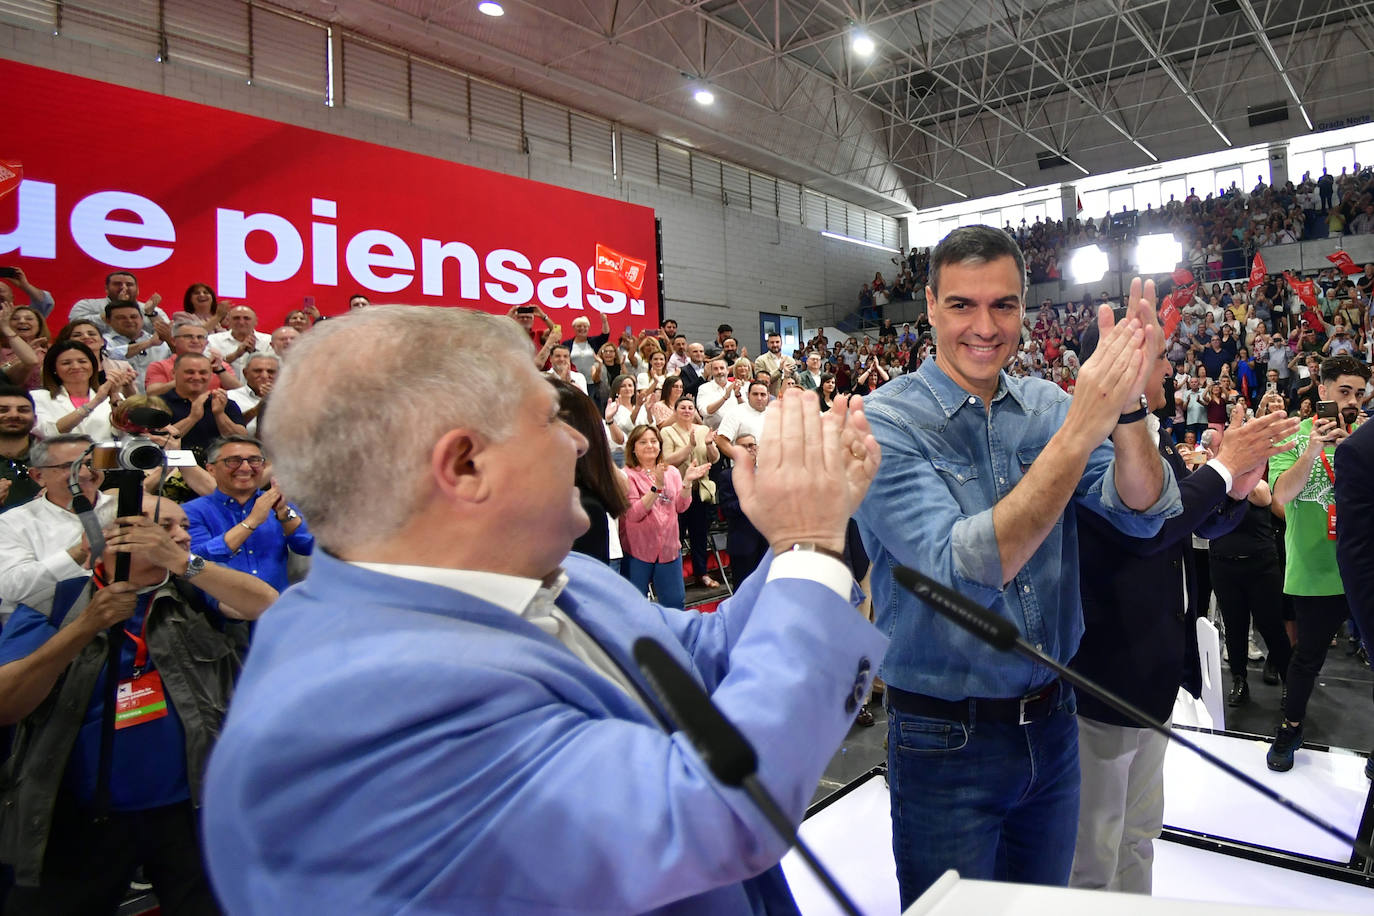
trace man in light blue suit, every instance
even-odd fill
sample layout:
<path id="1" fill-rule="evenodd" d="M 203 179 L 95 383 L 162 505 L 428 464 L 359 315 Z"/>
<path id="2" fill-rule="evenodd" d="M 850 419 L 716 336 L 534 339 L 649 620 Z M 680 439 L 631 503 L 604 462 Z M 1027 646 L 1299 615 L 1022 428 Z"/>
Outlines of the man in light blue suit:
<path id="1" fill-rule="evenodd" d="M 796 821 L 855 715 L 887 642 L 853 610 L 854 582 L 839 559 L 847 521 L 877 470 L 878 451 L 858 402 L 819 415 L 813 394 L 792 393 L 770 409 L 757 471 L 735 469 L 735 490 L 773 549 L 754 575 L 713 615 L 653 606 L 602 564 L 568 551 L 588 523 L 574 486 L 574 464 L 587 442 L 559 419 L 555 391 L 534 371 L 528 339 L 506 318 L 449 308 L 379 307 L 319 326 L 296 345 L 265 422 L 277 475 L 309 521 L 319 546 L 309 577 L 264 615 L 206 780 L 204 827 L 213 882 L 230 913 L 796 913 L 778 862 L 785 849 L 741 791 L 718 784 L 683 735 L 667 735 L 630 654 L 637 637 L 653 636 L 690 669 L 759 752 L 759 777 Z"/>

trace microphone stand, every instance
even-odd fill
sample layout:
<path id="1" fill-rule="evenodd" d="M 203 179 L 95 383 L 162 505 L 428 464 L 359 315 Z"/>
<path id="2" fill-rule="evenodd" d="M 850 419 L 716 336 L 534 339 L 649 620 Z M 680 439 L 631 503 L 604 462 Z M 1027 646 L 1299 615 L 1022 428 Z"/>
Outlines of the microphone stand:
<path id="1" fill-rule="evenodd" d="M 997 615 L 950 588 L 911 568 L 899 565 L 893 570 L 896 581 L 946 618 L 1002 651 L 1013 651 L 1053 671 L 1066 681 L 1144 727 L 1175 741 L 1255 791 L 1335 838 L 1350 844 L 1355 852 L 1367 859 L 1374 858 L 1374 852 L 1369 845 L 1275 791 L 1171 728 L 1157 721 L 1134 705 L 1050 657 L 1027 642 L 1011 621 Z"/>
<path id="2" fill-rule="evenodd" d="M 788 816 L 757 777 L 757 755 L 749 741 L 719 710 L 706 692 L 660 643 L 649 637 L 640 637 L 633 645 L 634 659 L 655 697 L 664 710 L 669 724 L 687 736 L 717 780 L 730 787 L 742 788 L 764 816 L 778 836 L 797 851 L 808 867 L 847 916 L 861 916 L 861 912 L 801 838 Z"/>

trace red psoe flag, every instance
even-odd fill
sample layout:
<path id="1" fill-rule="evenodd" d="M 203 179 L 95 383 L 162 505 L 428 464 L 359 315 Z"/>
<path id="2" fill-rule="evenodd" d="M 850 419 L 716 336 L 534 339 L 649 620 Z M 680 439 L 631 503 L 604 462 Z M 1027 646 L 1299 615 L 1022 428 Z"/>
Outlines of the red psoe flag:
<path id="1" fill-rule="evenodd" d="M 1341 270 L 1344 275 L 1351 275 L 1361 273 L 1362 269 L 1355 263 L 1350 255 L 1345 250 L 1339 250 L 1325 257 Z"/>
<path id="2" fill-rule="evenodd" d="M 1181 319 L 1181 310 L 1175 299 L 1175 292 L 1170 292 L 1164 299 L 1159 312 L 1159 317 L 1164 335 L 1166 339 L 1171 338 Z"/>
<path id="3" fill-rule="evenodd" d="M 1315 282 L 1311 280 L 1301 280 L 1285 270 L 1284 277 L 1302 302 L 1313 310 L 1317 309 L 1317 299 L 1315 291 Z"/>
<path id="4" fill-rule="evenodd" d="M 603 290 L 617 290 L 640 299 L 647 270 L 647 262 L 631 258 L 600 243 L 596 243 L 595 279 L 597 288 Z"/>
<path id="5" fill-rule="evenodd" d="M 1253 261 L 1248 283 L 1248 289 L 1253 290 L 1264 284 L 1267 276 L 1267 269 L 1261 254 L 1256 251 Z"/>
<path id="6" fill-rule="evenodd" d="M 0 199 L 4 198 L 17 189 L 23 178 L 23 164 L 16 160 L 0 159 Z"/>

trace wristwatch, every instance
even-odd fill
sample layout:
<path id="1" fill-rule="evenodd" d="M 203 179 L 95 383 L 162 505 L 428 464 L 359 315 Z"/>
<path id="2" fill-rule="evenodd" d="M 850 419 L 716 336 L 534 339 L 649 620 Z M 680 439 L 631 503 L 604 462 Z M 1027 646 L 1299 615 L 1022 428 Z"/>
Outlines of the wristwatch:
<path id="1" fill-rule="evenodd" d="M 291 521 L 299 517 L 299 514 L 292 508 L 289 507 L 283 516 L 278 516 L 278 522 L 285 523 Z"/>
<path id="2" fill-rule="evenodd" d="M 1149 413 L 1147 396 L 1141 394 L 1139 401 L 1139 408 L 1134 411 L 1120 415 L 1118 420 L 1118 424 L 1130 424 L 1144 419 Z"/>
<path id="3" fill-rule="evenodd" d="M 188 561 L 186 569 L 182 575 L 182 579 L 189 580 L 198 575 L 206 569 L 207 561 L 203 558 L 191 552 L 188 556 Z"/>

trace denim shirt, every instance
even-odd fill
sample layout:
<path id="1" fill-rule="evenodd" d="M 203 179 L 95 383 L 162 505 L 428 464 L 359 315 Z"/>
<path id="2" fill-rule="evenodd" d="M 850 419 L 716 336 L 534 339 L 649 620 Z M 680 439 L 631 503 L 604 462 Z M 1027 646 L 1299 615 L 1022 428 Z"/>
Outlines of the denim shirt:
<path id="1" fill-rule="evenodd" d="M 1050 381 L 1001 375 L 990 411 L 928 359 L 915 372 L 895 379 L 865 399 L 865 413 L 883 452 L 879 472 L 856 516 L 872 565 L 871 591 L 877 626 L 891 641 L 880 673 L 886 682 L 903 690 L 951 700 L 973 697 L 1017 697 L 1052 681 L 1052 672 L 1014 654 L 997 652 L 895 584 L 890 571 L 896 563 L 920 570 L 1014 622 L 1027 641 L 1066 665 L 1075 654 L 1083 631 L 1079 586 L 1077 528 L 1073 506 L 1066 507 L 1040 546 L 1005 589 L 991 509 L 1015 487 L 1061 425 L 1071 398 Z M 1176 480 L 1161 457 L 1165 482 L 1159 500 L 1143 513 L 1124 505 L 1114 485 L 1114 452 L 1110 439 L 1092 451 L 1072 501 L 1100 515 L 1129 536 L 1150 537 L 1181 508 Z"/>

